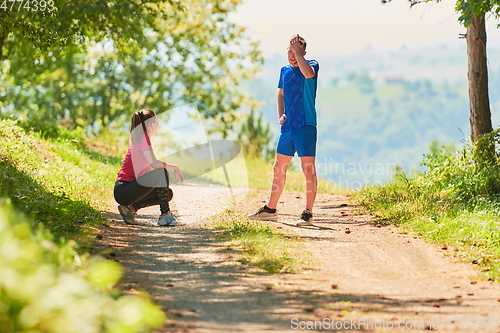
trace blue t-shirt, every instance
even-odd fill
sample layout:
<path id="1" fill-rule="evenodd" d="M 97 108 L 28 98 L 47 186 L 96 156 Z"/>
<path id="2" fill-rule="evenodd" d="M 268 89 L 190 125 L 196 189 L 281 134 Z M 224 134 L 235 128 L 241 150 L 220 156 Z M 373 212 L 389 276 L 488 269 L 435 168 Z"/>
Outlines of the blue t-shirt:
<path id="1" fill-rule="evenodd" d="M 315 60 L 307 60 L 316 73 L 313 78 L 306 79 L 298 67 L 294 67 L 290 65 L 283 66 L 281 69 L 278 88 L 284 90 L 284 109 L 286 117 L 286 121 L 281 128 L 281 132 L 285 132 L 294 129 L 308 125 L 317 126 L 317 114 L 315 106 L 315 102 L 317 87 L 317 80 L 319 68 L 319 63 Z"/>

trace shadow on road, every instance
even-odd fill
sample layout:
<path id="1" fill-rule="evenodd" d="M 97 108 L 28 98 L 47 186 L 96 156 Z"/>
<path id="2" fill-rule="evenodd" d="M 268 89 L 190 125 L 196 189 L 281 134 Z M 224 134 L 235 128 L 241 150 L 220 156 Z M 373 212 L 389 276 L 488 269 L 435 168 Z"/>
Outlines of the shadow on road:
<path id="1" fill-rule="evenodd" d="M 461 299 L 420 299 L 398 296 L 392 297 L 370 294 L 354 294 L 344 293 L 333 284 L 329 290 L 315 288 L 306 276 L 294 274 L 277 275 L 257 274 L 254 268 L 239 263 L 234 251 L 227 250 L 221 240 L 217 238 L 214 231 L 200 224 L 183 227 L 168 228 L 154 226 L 157 215 L 142 215 L 138 218 L 143 224 L 139 226 L 129 226 L 118 222 L 103 230 L 102 235 L 114 250 L 108 257 L 121 263 L 127 272 L 120 284 L 127 294 L 145 289 L 167 313 L 169 321 L 158 333 L 175 332 L 236 332 L 295 331 L 293 325 L 307 321 L 349 321 L 358 322 L 361 317 L 379 318 L 377 320 L 397 321 L 401 318 L 414 318 L 418 325 L 423 323 L 416 320 L 421 316 L 457 313 Z M 350 326 L 348 331 L 357 332 L 356 326 Z M 97 244 L 96 248 L 99 252 L 105 249 Z M 365 326 L 358 329 L 365 331 L 370 328 Z M 119 216 L 112 216 L 118 221 Z"/>

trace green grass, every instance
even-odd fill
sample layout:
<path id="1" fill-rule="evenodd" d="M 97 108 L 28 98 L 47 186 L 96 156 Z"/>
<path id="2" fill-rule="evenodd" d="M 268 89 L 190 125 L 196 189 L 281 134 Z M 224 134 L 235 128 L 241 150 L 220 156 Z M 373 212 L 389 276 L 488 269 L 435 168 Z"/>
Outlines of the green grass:
<path id="1" fill-rule="evenodd" d="M 157 306 L 152 303 L 146 294 L 134 296 L 123 295 L 115 287 L 122 274 L 122 269 L 118 263 L 78 253 L 75 242 L 53 242 L 53 235 L 40 226 L 36 232 L 32 231 L 32 222 L 24 216 L 15 211 L 8 200 L 2 199 L 0 206 L 0 333 L 31 332 L 55 333 L 62 332 L 72 333 L 83 332 L 152 332 L 153 328 L 161 326 L 165 321 L 165 315 Z"/>
<path id="2" fill-rule="evenodd" d="M 230 210 L 226 210 L 225 212 L 213 218 L 217 221 L 212 226 L 220 231 L 222 239 L 228 242 L 228 248 L 237 251 L 240 255 L 239 262 L 258 267 L 271 274 L 284 273 L 296 273 L 302 270 L 307 262 L 307 256 L 300 248 L 300 240 L 282 235 L 272 224 L 259 221 L 258 222 L 250 220 L 245 216 L 237 214 Z"/>
<path id="3" fill-rule="evenodd" d="M 103 214 L 107 208 L 112 192 L 112 186 L 121 160 L 88 149 L 79 141 L 67 136 L 63 139 L 42 138 L 39 134 L 25 131 L 13 121 L 1 120 L 0 128 L 0 197 L 0 237 L 0 333 L 27 332 L 132 332 L 150 332 L 165 323 L 165 315 L 149 298 L 145 292 L 135 295 L 124 295 L 115 287 L 122 275 L 122 267 L 116 261 L 108 261 L 88 253 L 95 235 L 95 226 L 107 222 Z"/>
<path id="4" fill-rule="evenodd" d="M 385 222 L 400 226 L 404 231 L 417 234 L 430 241 L 448 247 L 453 254 L 468 262 L 478 265 L 484 278 L 500 282 L 500 202 L 499 198 L 500 178 L 500 162 L 497 157 L 487 158 L 478 151 L 476 146 L 464 150 L 456 154 L 452 153 L 450 147 L 438 147 L 435 143 L 431 148 L 431 153 L 425 156 L 423 163 L 427 168 L 426 172 L 417 173 L 409 177 L 400 172 L 392 182 L 382 186 L 365 188 L 356 195 L 357 200 Z M 486 140 L 494 140 L 498 147 L 499 132 L 495 132 Z"/>
<path id="5" fill-rule="evenodd" d="M 404 227 L 436 243 L 447 246 L 450 250 L 459 252 L 463 259 L 469 262 L 479 265 L 484 275 L 490 279 L 498 281 L 500 276 L 500 230 L 499 213 L 492 210 L 468 212 L 463 211 L 455 216 L 430 219 L 426 218 L 414 219 Z"/>
<path id="6" fill-rule="evenodd" d="M 7 196 L 11 199 L 16 210 L 24 213 L 36 223 L 40 223 L 50 230 L 56 239 L 63 237 L 67 239 L 77 239 L 83 248 L 90 246 L 89 227 L 105 222 L 102 211 L 106 210 L 113 182 L 116 175 L 117 165 L 109 163 L 105 158 L 99 159 L 70 139 L 58 140 L 51 140 L 43 139 L 35 133 L 27 133 L 12 121 L 0 121 L 0 135 L 2 139 L 0 143 L 0 195 Z"/>

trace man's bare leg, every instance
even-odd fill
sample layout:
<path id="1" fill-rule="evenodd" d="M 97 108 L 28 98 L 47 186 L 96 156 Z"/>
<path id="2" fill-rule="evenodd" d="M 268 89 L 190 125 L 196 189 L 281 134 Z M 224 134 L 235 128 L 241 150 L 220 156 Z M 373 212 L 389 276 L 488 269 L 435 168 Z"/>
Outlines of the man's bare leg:
<path id="1" fill-rule="evenodd" d="M 317 177 L 315 165 L 315 156 L 307 156 L 305 157 L 301 157 L 301 163 L 303 172 L 305 176 L 306 186 L 306 209 L 312 212 L 316 196 L 317 190 Z"/>
<path id="2" fill-rule="evenodd" d="M 279 199 L 283 191 L 285 185 L 287 168 L 293 156 L 288 156 L 277 153 L 275 159 L 273 170 L 273 181 L 271 190 L 271 194 L 268 202 L 267 207 L 271 209 L 276 209 Z"/>

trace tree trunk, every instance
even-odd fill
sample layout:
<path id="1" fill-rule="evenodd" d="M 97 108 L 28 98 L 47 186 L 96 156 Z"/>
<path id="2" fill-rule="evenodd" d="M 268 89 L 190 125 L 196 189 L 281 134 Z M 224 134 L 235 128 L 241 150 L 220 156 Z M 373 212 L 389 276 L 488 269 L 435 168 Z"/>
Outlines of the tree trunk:
<path id="1" fill-rule="evenodd" d="M 470 112 L 471 138 L 473 142 L 476 142 L 482 134 L 488 133 L 493 130 L 492 125 L 489 99 L 486 42 L 487 38 L 485 20 L 485 14 L 477 16 L 473 15 L 471 24 L 467 28 L 467 35 L 468 72 L 469 90 Z"/>
<path id="2" fill-rule="evenodd" d="M 3 52 L 4 44 L 7 37 L 8 33 L 6 28 L 5 28 L 0 31 L 0 61 L 3 60 L 4 53 Z"/>

